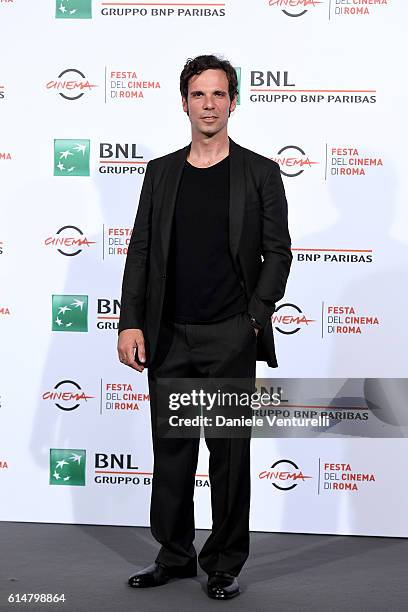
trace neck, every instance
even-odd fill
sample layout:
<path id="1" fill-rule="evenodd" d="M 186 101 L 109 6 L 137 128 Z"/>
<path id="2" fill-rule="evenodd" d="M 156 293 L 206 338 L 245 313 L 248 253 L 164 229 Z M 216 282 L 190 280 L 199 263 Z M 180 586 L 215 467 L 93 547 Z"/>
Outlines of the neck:
<path id="1" fill-rule="evenodd" d="M 229 151 L 229 139 L 226 129 L 211 137 L 208 137 L 202 134 L 192 133 L 192 139 L 190 151 L 188 156 L 188 160 L 193 162 L 198 165 L 208 166 L 222 159 L 228 155 Z"/>

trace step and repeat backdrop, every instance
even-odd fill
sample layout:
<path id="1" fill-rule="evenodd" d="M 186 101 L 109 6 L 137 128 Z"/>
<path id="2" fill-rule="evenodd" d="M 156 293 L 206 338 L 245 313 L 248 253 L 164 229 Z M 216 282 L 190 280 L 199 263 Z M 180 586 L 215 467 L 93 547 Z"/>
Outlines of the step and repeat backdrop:
<path id="1" fill-rule="evenodd" d="M 230 135 L 236 142 L 278 162 L 287 194 L 294 260 L 285 296 L 272 316 L 279 366 L 276 370 L 259 361 L 256 374 L 264 387 L 279 393 L 283 402 L 269 410 L 274 417 L 329 417 L 329 427 L 271 429 L 271 435 L 252 441 L 252 530 L 396 536 L 408 536 L 407 373 L 407 304 L 408 226 L 406 173 L 407 97 L 405 69 L 408 5 L 401 0 L 231 0 L 220 2 L 129 2 L 93 0 L 0 0 L 1 59 L 0 64 L 0 480 L 1 520 L 148 526 L 152 471 L 149 396 L 146 371 L 142 375 L 118 363 L 116 349 L 122 273 L 147 162 L 189 143 L 191 126 L 181 107 L 178 77 L 187 58 L 210 52 L 229 59 L 237 70 L 240 86 L 239 104 L 230 119 Z M 211 527 L 207 451 L 203 442 L 196 477 L 196 521 L 199 528 Z"/>

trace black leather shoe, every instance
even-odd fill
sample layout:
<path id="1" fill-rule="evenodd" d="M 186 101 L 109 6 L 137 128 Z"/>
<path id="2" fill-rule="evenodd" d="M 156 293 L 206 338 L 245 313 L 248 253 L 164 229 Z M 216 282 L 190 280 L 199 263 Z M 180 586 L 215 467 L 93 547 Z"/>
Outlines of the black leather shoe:
<path id="1" fill-rule="evenodd" d="M 239 584 L 235 576 L 226 572 L 216 571 L 209 574 L 207 585 L 207 593 L 210 598 L 219 599 L 230 599 L 240 594 Z"/>
<path id="2" fill-rule="evenodd" d="M 153 564 L 141 570 L 129 578 L 128 582 L 129 586 L 136 588 L 140 588 L 158 586 L 165 584 L 172 578 L 182 578 L 193 577 L 197 575 L 197 568 L 193 566 L 184 569 L 182 568 L 172 568 L 158 562 L 154 562 Z"/>

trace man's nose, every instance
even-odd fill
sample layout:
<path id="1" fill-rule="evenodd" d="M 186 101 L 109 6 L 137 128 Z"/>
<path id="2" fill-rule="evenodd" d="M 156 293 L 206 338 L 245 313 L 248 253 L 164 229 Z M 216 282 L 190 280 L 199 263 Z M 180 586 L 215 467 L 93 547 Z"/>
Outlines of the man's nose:
<path id="1" fill-rule="evenodd" d="M 204 107 L 205 109 L 209 109 L 214 108 L 214 103 L 213 99 L 211 95 L 207 95 L 204 99 Z"/>

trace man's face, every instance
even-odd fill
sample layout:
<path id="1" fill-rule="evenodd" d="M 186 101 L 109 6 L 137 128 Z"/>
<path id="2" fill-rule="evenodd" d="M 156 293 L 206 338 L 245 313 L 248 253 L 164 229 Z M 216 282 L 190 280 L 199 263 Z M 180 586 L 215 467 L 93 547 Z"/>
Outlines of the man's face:
<path id="1" fill-rule="evenodd" d="M 208 69 L 199 74 L 190 78 L 188 85 L 188 99 L 182 98 L 183 110 L 189 114 L 189 118 L 192 125 L 192 130 L 209 137 L 213 136 L 225 128 L 228 122 L 229 112 L 234 110 L 236 106 L 236 97 L 231 101 L 229 96 L 228 87 L 228 79 L 226 73 L 220 69 Z"/>

